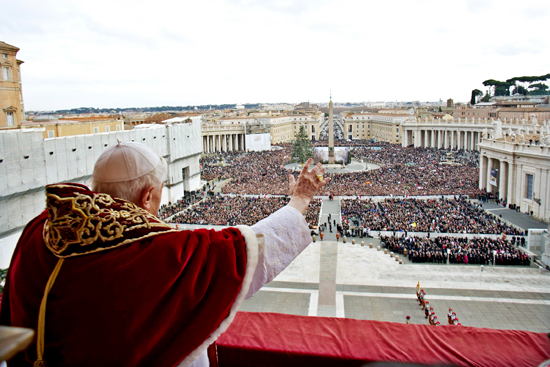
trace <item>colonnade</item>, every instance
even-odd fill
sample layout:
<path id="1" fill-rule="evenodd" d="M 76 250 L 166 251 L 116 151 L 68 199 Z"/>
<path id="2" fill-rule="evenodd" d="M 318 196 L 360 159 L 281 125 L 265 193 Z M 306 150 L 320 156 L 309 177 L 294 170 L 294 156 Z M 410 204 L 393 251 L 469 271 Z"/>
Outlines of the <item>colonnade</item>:
<path id="1" fill-rule="evenodd" d="M 407 146 L 412 144 L 416 147 L 435 148 L 458 150 L 462 149 L 469 150 L 477 150 L 477 145 L 482 141 L 482 132 L 473 130 L 460 130 L 438 129 L 420 129 L 415 132 L 413 140 L 413 130 L 406 130 L 403 140 L 403 145 Z"/>
<path id="2" fill-rule="evenodd" d="M 245 151 L 245 138 L 244 134 L 240 134 L 236 133 L 232 134 L 218 133 L 220 134 L 212 133 L 213 134 L 203 135 L 203 152 L 206 153 L 222 152 Z"/>
<path id="3" fill-rule="evenodd" d="M 509 204 L 514 204 L 523 212 L 532 213 L 534 217 L 547 221 L 550 219 L 550 188 L 548 184 L 550 180 L 550 144 L 537 145 L 518 143 L 510 143 L 499 141 L 486 140 L 478 146 L 481 150 L 479 172 L 479 188 L 484 189 L 488 192 L 498 193 L 498 198 Z"/>
<path id="4" fill-rule="evenodd" d="M 498 192 L 500 200 L 504 200 L 508 203 L 515 204 L 513 189 L 515 167 L 513 167 L 513 163 L 496 158 L 489 157 L 485 155 L 480 155 L 480 167 L 479 188 L 484 189 L 488 192 Z M 496 170 L 496 176 L 491 183 L 492 177 L 491 171 Z"/>

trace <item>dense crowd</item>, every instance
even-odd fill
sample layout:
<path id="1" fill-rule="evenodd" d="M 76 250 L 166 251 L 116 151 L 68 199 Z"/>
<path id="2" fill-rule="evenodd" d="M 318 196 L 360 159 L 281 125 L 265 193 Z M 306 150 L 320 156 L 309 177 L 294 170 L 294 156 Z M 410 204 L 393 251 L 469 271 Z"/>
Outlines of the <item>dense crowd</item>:
<path id="1" fill-rule="evenodd" d="M 380 169 L 360 172 L 330 175 L 331 181 L 324 188 L 321 194 L 326 196 L 330 193 L 347 196 L 354 195 L 381 196 L 431 195 L 470 194 L 477 189 L 479 172 L 477 166 L 478 159 L 476 154 L 463 151 L 456 152 L 453 156 L 456 165 L 440 164 L 445 161 L 447 151 L 443 150 L 419 148 L 403 148 L 399 146 L 387 146 L 382 149 L 373 149 L 373 147 L 354 147 L 350 152 L 354 158 L 382 165 Z"/>
<path id="2" fill-rule="evenodd" d="M 359 195 L 378 196 L 471 194 L 478 188 L 478 153 L 462 151 L 453 153 L 454 162 L 460 165 L 439 164 L 446 160 L 446 150 L 416 148 L 391 145 L 357 145 L 353 142 L 343 142 L 341 146 L 349 145 L 353 158 L 382 165 L 380 169 L 353 173 L 325 174 L 332 179 L 319 193 L 319 195 Z M 224 193 L 261 195 L 265 194 L 284 195 L 288 194 L 288 175 L 292 172 L 282 167 L 291 160 L 290 147 L 286 146 L 281 150 L 264 152 L 236 153 L 220 153 L 216 156 L 203 160 L 203 169 L 202 178 L 208 180 L 218 178 L 222 179 L 233 178 L 223 189 Z M 219 164 L 221 156 L 223 165 Z M 297 172 L 292 173 L 297 176 Z"/>
<path id="3" fill-rule="evenodd" d="M 224 167 L 230 166 L 235 162 L 238 157 L 242 156 L 243 153 L 235 152 L 227 152 L 225 153 L 215 153 L 204 155 L 200 158 L 201 172 L 201 179 L 206 181 L 210 181 L 219 178 L 224 175 Z"/>
<path id="4" fill-rule="evenodd" d="M 255 197 L 233 196 L 223 196 L 219 195 L 212 198 L 208 198 L 196 205 L 170 218 L 172 223 L 194 224 L 225 225 L 231 226 L 238 225 L 252 225 L 289 203 L 290 198 L 285 196 L 275 197 Z M 310 204 L 305 217 L 307 223 L 310 229 L 318 225 L 319 215 L 321 204 L 321 200 L 315 199 Z"/>
<path id="5" fill-rule="evenodd" d="M 447 259 L 447 250 L 450 249 L 449 262 L 455 264 L 482 264 L 480 265 L 492 264 L 494 259 L 496 265 L 530 265 L 530 261 L 529 256 L 514 246 L 511 242 L 504 238 L 493 239 L 485 237 L 471 238 L 473 239 L 454 237 L 439 237 L 431 238 L 409 237 L 381 236 L 382 245 L 395 253 L 404 254 L 406 249 L 408 259 L 413 262 L 445 263 Z"/>
<path id="6" fill-rule="evenodd" d="M 203 199 L 203 194 L 199 191 L 195 192 L 191 192 L 186 194 L 186 196 L 174 203 L 169 202 L 168 204 L 163 204 L 159 209 L 159 217 L 164 220 L 165 219 L 188 208 L 189 206 L 193 205 Z"/>
<path id="7" fill-rule="evenodd" d="M 523 235 L 523 231 L 507 225 L 504 221 L 487 213 L 479 205 L 475 205 L 462 196 L 452 199 L 446 198 L 434 199 L 396 198 L 388 199 L 375 203 L 370 199 L 363 200 L 357 199 L 341 199 L 342 222 L 351 228 L 361 226 L 372 230 L 393 231 L 435 232 L 444 233 L 506 234 L 511 235 Z"/>

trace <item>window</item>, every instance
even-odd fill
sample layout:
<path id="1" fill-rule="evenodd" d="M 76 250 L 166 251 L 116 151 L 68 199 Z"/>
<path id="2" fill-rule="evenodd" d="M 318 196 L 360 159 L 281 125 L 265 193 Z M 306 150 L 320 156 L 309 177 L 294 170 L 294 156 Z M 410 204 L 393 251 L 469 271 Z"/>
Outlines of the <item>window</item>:
<path id="1" fill-rule="evenodd" d="M 54 136 L 54 132 L 52 131 L 48 131 L 48 138 L 53 138 Z"/>
<path id="2" fill-rule="evenodd" d="M 2 78 L 5 80 L 9 80 L 10 78 L 10 68 L 8 67 L 3 67 L 2 70 Z"/>
<path id="3" fill-rule="evenodd" d="M 10 126 L 14 125 L 14 123 L 13 112 L 7 112 L 7 125 Z"/>
<path id="4" fill-rule="evenodd" d="M 526 177 L 526 189 L 527 187 L 526 197 L 527 199 L 532 200 L 533 198 L 533 175 L 529 174 L 527 174 Z"/>
<path id="5" fill-rule="evenodd" d="M 106 126 L 105 129 L 106 132 L 110 132 L 110 127 L 108 126 Z"/>
<path id="6" fill-rule="evenodd" d="M 5 53 L 2 54 L 3 59 L 7 59 L 7 54 Z"/>
<path id="7" fill-rule="evenodd" d="M 94 133 L 99 133 L 99 128 L 98 127 L 94 127 Z"/>
<path id="8" fill-rule="evenodd" d="M 120 131 L 121 129 L 120 125 L 116 125 L 116 131 Z"/>
<path id="9" fill-rule="evenodd" d="M 396 132 L 399 133 L 399 128 L 396 128 Z"/>

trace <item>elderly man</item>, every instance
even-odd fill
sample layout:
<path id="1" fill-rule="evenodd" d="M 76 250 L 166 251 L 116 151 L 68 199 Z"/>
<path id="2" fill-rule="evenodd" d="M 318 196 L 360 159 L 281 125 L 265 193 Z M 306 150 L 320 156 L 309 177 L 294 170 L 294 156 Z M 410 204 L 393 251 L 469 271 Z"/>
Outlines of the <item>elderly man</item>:
<path id="1" fill-rule="evenodd" d="M 165 161 L 148 147 L 137 143 L 120 143 L 102 153 L 96 163 L 92 177 L 92 190 L 80 184 L 59 184 L 46 186 L 46 210 L 27 225 L 14 252 L 7 279 L 0 311 L 0 324 L 27 327 L 37 330 L 37 342 L 9 363 L 15 366 L 42 366 L 47 362 L 51 366 L 209 366 L 205 350 L 230 324 L 243 301 L 280 273 L 311 241 L 308 228 L 303 216 L 313 195 L 329 181 L 322 178 L 325 169 L 318 165 L 309 172 L 310 159 L 296 182 L 290 175 L 290 201 L 288 205 L 251 227 L 239 226 L 218 231 L 202 229 L 191 231 L 177 231 L 157 218 L 167 166 Z"/>

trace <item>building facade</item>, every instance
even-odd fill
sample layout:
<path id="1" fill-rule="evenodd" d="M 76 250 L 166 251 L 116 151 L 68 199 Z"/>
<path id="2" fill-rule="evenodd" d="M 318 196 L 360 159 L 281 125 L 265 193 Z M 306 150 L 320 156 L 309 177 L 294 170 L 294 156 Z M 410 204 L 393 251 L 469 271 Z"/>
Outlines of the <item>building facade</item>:
<path id="1" fill-rule="evenodd" d="M 203 123 L 202 127 L 203 149 L 204 153 L 235 151 L 247 151 L 245 135 L 249 133 L 251 129 L 261 127 L 261 130 L 265 130 L 269 132 L 272 144 L 283 143 L 287 143 L 293 141 L 301 126 L 304 126 L 308 135 L 311 140 L 319 140 L 320 128 L 325 115 L 321 112 L 308 114 L 276 115 L 250 116 L 237 116 L 223 117 L 216 119 L 214 123 Z"/>
<path id="2" fill-rule="evenodd" d="M 24 106 L 22 92 L 21 74 L 20 67 L 23 62 L 15 57 L 20 49 L 0 41 L 0 128 L 19 127 L 25 118 Z"/>
<path id="3" fill-rule="evenodd" d="M 225 152 L 245 151 L 245 124 L 202 124 L 201 130 L 202 142 L 202 148 L 204 153 Z"/>
<path id="4" fill-rule="evenodd" d="M 413 116 L 410 116 L 402 123 L 403 133 L 402 147 L 410 146 L 430 148 L 479 150 L 478 146 L 484 137 L 494 136 L 497 129 L 502 136 L 508 135 L 508 136 L 524 134 L 528 134 L 535 131 L 541 131 L 541 129 L 549 124 L 547 120 L 539 122 L 536 118 L 529 121 L 525 120 L 499 120 L 475 118 L 432 118 L 418 119 Z"/>
<path id="5" fill-rule="evenodd" d="M 405 114 L 389 113 L 343 113 L 344 137 L 349 140 L 360 139 L 374 139 L 381 142 L 388 142 L 394 144 L 401 144 L 403 131 L 401 125 L 409 116 Z"/>
<path id="6" fill-rule="evenodd" d="M 503 200 L 508 204 L 514 204 L 520 207 L 522 212 L 532 214 L 536 218 L 547 222 L 550 221 L 550 166 L 550 139 L 543 139 L 539 136 L 531 136 L 533 140 L 538 139 L 539 145 L 533 144 L 528 141 L 514 141 L 510 139 L 486 139 L 479 144 L 480 154 L 480 172 L 479 187 L 490 192 L 498 192 L 499 198 Z"/>
<path id="7" fill-rule="evenodd" d="M 114 117 L 116 118 L 76 119 L 64 119 L 44 121 L 23 121 L 21 127 L 24 128 L 38 128 L 43 129 L 43 138 L 53 138 L 77 135 L 105 133 L 103 132 L 124 131 L 124 120 L 120 117 Z"/>

